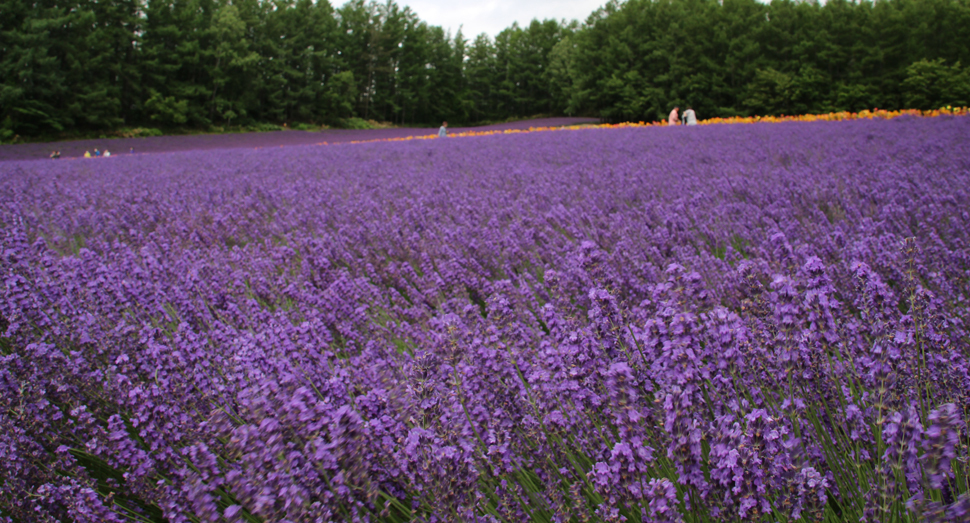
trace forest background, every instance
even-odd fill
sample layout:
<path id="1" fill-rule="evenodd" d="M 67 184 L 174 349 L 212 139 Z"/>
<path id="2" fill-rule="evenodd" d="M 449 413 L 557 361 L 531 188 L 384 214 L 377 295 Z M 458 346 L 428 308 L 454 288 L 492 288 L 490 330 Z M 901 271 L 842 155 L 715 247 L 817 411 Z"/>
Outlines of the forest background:
<path id="1" fill-rule="evenodd" d="M 582 21 L 535 20 L 525 28 L 514 24 L 493 38 L 483 34 L 471 38 L 422 22 L 417 13 L 392 1 L 351 0 L 338 8 L 322 0 L 0 0 L 0 142 L 32 137 L 62 138 L 102 133 L 135 135 L 194 130 L 305 128 L 327 125 L 354 127 L 371 120 L 409 126 L 436 125 L 445 119 L 465 125 L 539 115 L 595 116 L 607 121 L 652 121 L 664 118 L 673 105 L 692 105 L 700 117 L 821 113 L 840 110 L 929 108 L 970 103 L 970 0 L 774 1 L 768 4 L 752 0 L 613 0 Z"/>

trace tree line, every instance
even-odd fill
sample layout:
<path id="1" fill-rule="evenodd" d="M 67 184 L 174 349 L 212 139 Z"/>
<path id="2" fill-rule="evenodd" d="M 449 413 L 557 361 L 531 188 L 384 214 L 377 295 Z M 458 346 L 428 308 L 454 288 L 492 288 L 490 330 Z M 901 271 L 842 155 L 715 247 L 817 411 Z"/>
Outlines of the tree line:
<path id="1" fill-rule="evenodd" d="M 454 34 L 422 21 L 414 11 L 393 1 L 351 0 L 338 8 L 323 0 L 0 0 L 0 138 L 117 129 L 125 127 L 197 128 L 268 123 L 340 125 L 355 117 L 408 125 L 430 125 L 445 119 L 465 124 L 541 114 L 595 116 L 609 121 L 662 119 L 673 105 L 692 105 L 701 117 L 790 114 L 871 108 L 929 108 L 970 103 L 970 0 L 772 1 L 769 5 L 755 0 L 611 0 L 582 22 L 549 19 L 510 27 L 495 36 Z"/>

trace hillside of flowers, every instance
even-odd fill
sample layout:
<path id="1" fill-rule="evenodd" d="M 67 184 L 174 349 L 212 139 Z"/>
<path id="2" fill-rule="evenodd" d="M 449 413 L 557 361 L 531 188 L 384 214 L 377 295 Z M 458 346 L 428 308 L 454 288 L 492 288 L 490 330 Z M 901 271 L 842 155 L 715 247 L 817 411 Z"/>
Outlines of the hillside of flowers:
<path id="1" fill-rule="evenodd" d="M 0 522 L 295 522 L 366 521 L 481 522 L 966 521 L 970 514 L 968 411 L 970 405 L 970 116 L 917 117 L 685 127 L 621 127 L 389 142 L 167 152 L 88 160 L 0 161 Z"/>

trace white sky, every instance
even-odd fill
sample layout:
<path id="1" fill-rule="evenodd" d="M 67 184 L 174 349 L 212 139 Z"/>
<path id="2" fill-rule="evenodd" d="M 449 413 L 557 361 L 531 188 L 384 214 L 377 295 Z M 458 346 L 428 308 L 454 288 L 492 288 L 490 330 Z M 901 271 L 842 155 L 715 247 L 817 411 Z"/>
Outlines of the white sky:
<path id="1" fill-rule="evenodd" d="M 419 19 L 431 25 L 440 26 L 454 36 L 461 25 L 464 38 L 470 41 L 483 32 L 494 38 L 501 31 L 517 21 L 521 27 L 527 26 L 533 19 L 578 20 L 581 24 L 596 9 L 603 6 L 607 0 L 396 0 L 399 6 L 409 6 Z"/>

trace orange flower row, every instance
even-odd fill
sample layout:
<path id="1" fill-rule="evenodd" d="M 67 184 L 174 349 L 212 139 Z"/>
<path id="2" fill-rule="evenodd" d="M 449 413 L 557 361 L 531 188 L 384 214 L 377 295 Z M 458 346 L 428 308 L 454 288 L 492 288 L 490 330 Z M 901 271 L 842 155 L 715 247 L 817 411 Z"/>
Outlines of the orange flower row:
<path id="1" fill-rule="evenodd" d="M 796 121 L 802 122 L 855 120 L 868 119 L 890 119 L 908 115 L 917 117 L 958 116 L 970 115 L 970 108 L 947 106 L 936 110 L 925 111 L 910 109 L 892 111 L 881 109 L 865 110 L 857 112 L 844 111 L 821 114 L 712 118 L 699 121 L 698 125 L 768 123 Z M 631 128 L 667 126 L 667 121 L 644 122 L 627 122 L 615 124 L 595 124 L 567 127 L 531 127 L 527 129 L 518 129 L 475 131 L 467 131 L 450 134 L 447 138 L 452 138 L 550 131 L 589 129 Z M 434 139 L 439 137 L 435 134 L 353 141 L 349 143 L 361 143 Z M 319 144 L 325 145 L 326 141 Z"/>
<path id="2" fill-rule="evenodd" d="M 698 122 L 702 124 L 775 122 L 792 121 L 832 121 L 870 119 L 891 119 L 906 115 L 918 117 L 935 117 L 945 115 L 957 115 L 961 116 L 970 114 L 968 107 L 957 107 L 947 106 L 936 110 L 924 111 L 909 109 L 892 111 L 881 109 L 865 110 L 857 112 L 850 112 L 846 111 L 821 114 L 766 116 L 714 118 Z"/>

